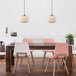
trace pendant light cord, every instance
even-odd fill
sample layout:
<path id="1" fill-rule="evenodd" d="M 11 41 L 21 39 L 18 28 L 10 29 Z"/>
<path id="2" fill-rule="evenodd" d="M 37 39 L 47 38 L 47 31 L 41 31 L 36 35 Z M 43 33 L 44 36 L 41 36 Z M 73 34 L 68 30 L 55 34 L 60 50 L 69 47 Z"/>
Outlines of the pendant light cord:
<path id="1" fill-rule="evenodd" d="M 51 14 L 53 17 L 53 0 L 51 0 Z"/>
<path id="2" fill-rule="evenodd" d="M 24 1 L 24 17 L 25 15 L 25 0 Z"/>

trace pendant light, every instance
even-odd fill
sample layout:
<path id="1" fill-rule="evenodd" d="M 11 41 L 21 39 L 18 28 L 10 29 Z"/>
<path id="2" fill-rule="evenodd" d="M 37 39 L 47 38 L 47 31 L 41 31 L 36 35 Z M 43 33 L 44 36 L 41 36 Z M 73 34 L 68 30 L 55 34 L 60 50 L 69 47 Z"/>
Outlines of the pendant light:
<path id="1" fill-rule="evenodd" d="M 25 23 L 27 23 L 29 20 L 28 16 L 25 14 L 25 0 L 24 1 L 24 16 L 23 14 L 20 18 L 20 22 Z"/>
<path id="2" fill-rule="evenodd" d="M 53 15 L 53 0 L 51 0 L 51 15 L 49 15 L 48 20 L 49 23 L 55 23 L 56 21 L 56 17 L 57 16 Z"/>

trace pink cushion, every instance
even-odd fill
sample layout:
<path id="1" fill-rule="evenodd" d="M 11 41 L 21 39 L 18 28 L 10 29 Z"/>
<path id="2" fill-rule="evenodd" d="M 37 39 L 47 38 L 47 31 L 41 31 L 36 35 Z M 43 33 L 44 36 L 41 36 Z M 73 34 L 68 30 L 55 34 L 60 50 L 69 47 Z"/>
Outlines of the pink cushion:
<path id="1" fill-rule="evenodd" d="M 45 38 L 43 42 L 46 43 L 54 43 L 54 39 L 50 38 L 46 39 Z M 54 52 L 56 50 L 43 50 L 43 52 Z"/>
<path id="2" fill-rule="evenodd" d="M 42 50 L 45 52 L 54 52 L 56 50 Z"/>
<path id="3" fill-rule="evenodd" d="M 54 43 L 54 39 L 48 38 L 50 39 L 44 39 L 44 41 L 42 42 L 47 43 Z"/>
<path id="4" fill-rule="evenodd" d="M 30 50 L 30 52 L 34 52 L 34 50 Z"/>
<path id="5" fill-rule="evenodd" d="M 30 38 L 25 38 L 24 37 L 23 42 L 32 43 L 33 43 L 33 40 Z M 30 52 L 34 52 L 36 50 L 30 50 Z"/>
<path id="6" fill-rule="evenodd" d="M 50 56 L 47 58 L 55 59 L 57 57 L 54 56 Z M 62 59 L 63 58 L 65 57 L 63 56 L 59 56 L 58 58 Z"/>

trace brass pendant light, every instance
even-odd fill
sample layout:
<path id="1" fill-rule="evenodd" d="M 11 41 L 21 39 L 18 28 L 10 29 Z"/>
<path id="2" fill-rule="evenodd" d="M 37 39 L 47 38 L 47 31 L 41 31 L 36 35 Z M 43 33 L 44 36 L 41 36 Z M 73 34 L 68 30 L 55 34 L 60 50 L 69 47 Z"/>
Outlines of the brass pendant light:
<path id="1" fill-rule="evenodd" d="M 56 17 L 57 16 L 53 15 L 53 0 L 51 0 L 51 15 L 49 15 L 48 20 L 49 23 L 55 23 L 56 21 Z"/>
<path id="2" fill-rule="evenodd" d="M 20 18 L 20 22 L 25 23 L 27 23 L 29 20 L 28 16 L 25 14 L 25 0 L 24 1 L 24 16 L 23 14 Z"/>

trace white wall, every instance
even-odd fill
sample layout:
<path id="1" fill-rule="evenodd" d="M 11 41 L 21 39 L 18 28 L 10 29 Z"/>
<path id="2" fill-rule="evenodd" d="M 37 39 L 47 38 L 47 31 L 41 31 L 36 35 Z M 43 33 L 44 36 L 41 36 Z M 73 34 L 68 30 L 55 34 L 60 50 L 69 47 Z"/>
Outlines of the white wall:
<path id="1" fill-rule="evenodd" d="M 23 13 L 23 0 L 0 0 L 0 36 L 4 36 L 5 34 L 5 27 L 8 26 L 9 28 L 9 36 L 10 34 L 10 33 L 14 31 L 18 32 L 18 36 L 20 37 L 24 37 L 39 38 L 43 38 L 50 37 L 54 38 L 56 42 L 65 42 L 65 34 L 70 32 L 74 34 L 76 34 L 76 16 L 75 18 L 76 14 L 76 0 L 54 0 L 54 14 L 55 14 L 57 18 L 57 22 L 53 24 L 54 23 L 49 23 L 48 24 L 47 19 L 50 13 L 50 0 L 26 0 L 26 15 L 30 16 L 29 17 L 29 23 L 20 23 L 19 19 L 20 17 Z"/>

